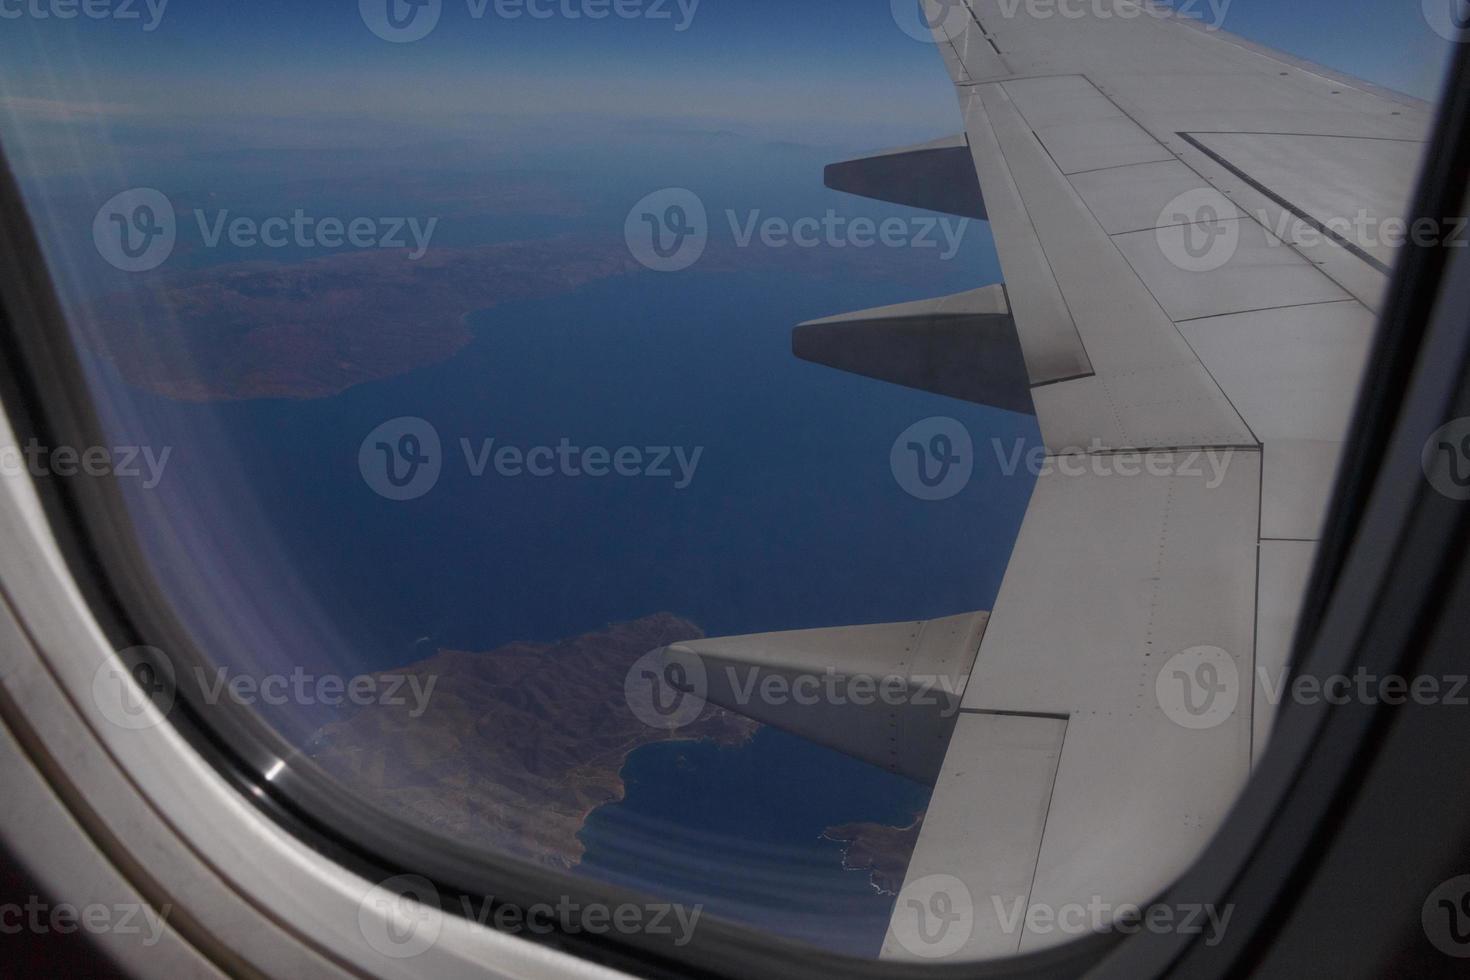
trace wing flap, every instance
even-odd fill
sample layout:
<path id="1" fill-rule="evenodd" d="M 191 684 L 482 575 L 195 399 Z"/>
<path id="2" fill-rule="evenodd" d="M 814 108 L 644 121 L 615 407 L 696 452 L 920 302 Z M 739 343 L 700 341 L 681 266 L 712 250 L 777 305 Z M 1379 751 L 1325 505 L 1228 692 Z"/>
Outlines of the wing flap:
<path id="1" fill-rule="evenodd" d="M 1204 466 L 1196 477 L 1183 454 L 1167 459 L 1169 475 L 1150 475 L 1141 457 L 1075 461 L 1079 469 L 1058 468 L 1040 477 L 963 701 L 962 727 L 971 717 L 1041 715 L 1068 719 L 1031 884 L 1018 890 L 986 862 L 1009 850 L 1026 825 L 973 821 L 962 851 L 932 826 L 949 827 L 955 799 L 971 801 L 986 790 L 967 774 L 966 761 L 1014 751 L 953 741 L 905 885 L 949 864 L 976 900 L 977 916 L 992 914 L 993 900 L 1009 908 L 1019 894 L 1044 909 L 1147 901 L 1185 867 L 1217 827 L 1248 774 L 1252 733 L 1248 691 L 1241 706 L 1208 727 L 1188 728 L 1189 715 L 1160 709 L 1159 690 L 1173 694 L 1175 654 L 1198 647 L 1221 651 L 1236 679 L 1249 679 L 1253 670 L 1259 453 L 1241 451 L 1231 456 L 1217 485 Z M 986 953 L 1034 949 L 1075 938 L 1067 932 L 1032 932 L 1022 927 L 1005 948 L 987 945 Z"/>
<path id="2" fill-rule="evenodd" d="M 1054 779 L 1068 725 L 1067 719 L 965 713 L 952 735 L 952 751 L 924 821 L 923 833 L 932 844 L 914 855 L 882 949 L 882 958 L 932 962 L 936 950 L 959 959 L 983 959 L 1016 953 L 1022 937 L 1023 910 L 1030 894 L 1035 862 L 1041 845 Z"/>

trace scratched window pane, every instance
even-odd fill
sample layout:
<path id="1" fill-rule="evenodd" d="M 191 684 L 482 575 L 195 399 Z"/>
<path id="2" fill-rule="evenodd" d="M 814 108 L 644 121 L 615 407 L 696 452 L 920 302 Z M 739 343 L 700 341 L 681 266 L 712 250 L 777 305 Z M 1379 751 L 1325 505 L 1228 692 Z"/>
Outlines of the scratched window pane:
<path id="1" fill-rule="evenodd" d="M 300 772 L 344 787 L 402 828 L 662 902 L 629 928 L 698 943 L 700 922 L 723 921 L 846 956 L 944 962 L 1010 955 L 1130 922 L 1206 845 L 1269 739 L 1294 622 L 1384 289 L 1404 246 L 1464 232 L 1406 216 L 1445 56 L 1467 31 L 1457 3 L 1182 0 L 1174 11 L 1118 3 L 643 0 L 363 0 L 357 3 L 0 0 L 0 137 L 42 243 L 106 437 L 104 446 L 15 446 L 4 461 L 41 479 L 109 481 L 183 633 L 150 637 L 96 687 L 99 709 L 125 728 L 160 723 L 187 701 L 204 719 L 244 707 L 291 746 L 260 778 Z M 1468 433 L 1447 428 L 1425 464 L 1459 494 Z M 1172 908 L 1161 918 L 1222 932 L 1231 910 Z"/>

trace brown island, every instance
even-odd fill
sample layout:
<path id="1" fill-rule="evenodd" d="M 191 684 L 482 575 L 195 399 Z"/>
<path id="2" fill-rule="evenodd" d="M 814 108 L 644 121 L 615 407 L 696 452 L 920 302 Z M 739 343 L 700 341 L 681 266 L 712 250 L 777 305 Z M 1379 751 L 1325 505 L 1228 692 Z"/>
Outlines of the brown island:
<path id="1" fill-rule="evenodd" d="M 298 263 L 237 263 L 151 279 L 135 291 L 110 297 L 76 315 L 91 348 L 133 385 L 179 400 L 200 402 L 264 398 L 310 399 L 334 395 L 354 385 L 390 377 L 448 359 L 472 340 L 467 315 L 503 303 L 555 295 L 640 268 L 625 249 L 571 237 L 463 248 L 430 248 L 420 259 L 410 260 L 403 249 L 346 252 Z"/>
<path id="2" fill-rule="evenodd" d="M 414 718 L 415 703 L 366 705 L 349 718 L 323 727 L 310 742 L 309 753 L 329 774 L 385 805 L 391 813 L 469 843 L 522 857 L 562 870 L 577 866 L 585 849 L 578 836 L 589 813 L 626 795 L 621 773 L 628 756 L 642 746 L 663 741 L 710 740 L 722 745 L 744 745 L 761 727 L 758 723 L 712 705 L 676 732 L 650 728 L 633 715 L 624 698 L 624 679 L 631 666 L 650 649 L 703 636 L 695 624 L 666 612 L 555 643 L 514 642 L 487 653 L 445 650 L 412 665 L 388 673 L 416 675 L 422 687 L 435 677 L 426 711 Z M 857 822 L 828 828 L 822 836 L 844 844 L 844 868 L 869 873 L 876 891 L 897 894 L 924 816 L 920 813 L 907 828 Z"/>
<path id="3" fill-rule="evenodd" d="M 843 844 L 843 865 L 847 870 L 867 872 L 874 889 L 881 894 L 897 896 L 902 887 L 910 859 L 922 828 L 924 812 L 919 812 L 910 824 L 900 827 L 870 822 L 858 822 L 826 828 L 822 837 Z"/>
<path id="4" fill-rule="evenodd" d="M 414 704 L 365 706 L 349 719 L 325 726 L 312 741 L 309 751 L 318 764 L 351 787 L 385 804 L 392 813 L 468 842 L 565 870 L 577 865 L 584 851 L 578 833 L 591 810 L 624 798 L 621 771 L 628 756 L 642 746 L 661 741 L 709 739 L 724 745 L 742 745 L 760 728 L 758 723 L 713 706 L 676 732 L 651 728 L 634 716 L 624 698 L 624 676 L 640 657 L 659 646 L 702 637 L 699 627 L 674 615 L 661 613 L 553 644 L 515 642 L 490 652 L 443 651 L 395 673 L 437 678 L 426 710 L 417 718 L 409 716 Z"/>

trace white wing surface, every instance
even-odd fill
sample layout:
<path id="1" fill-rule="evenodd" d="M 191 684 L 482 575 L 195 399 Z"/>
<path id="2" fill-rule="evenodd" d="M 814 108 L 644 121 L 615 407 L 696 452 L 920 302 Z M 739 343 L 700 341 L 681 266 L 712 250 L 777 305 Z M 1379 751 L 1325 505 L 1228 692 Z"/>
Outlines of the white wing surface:
<path id="1" fill-rule="evenodd" d="M 797 328 L 797 355 L 848 371 L 1010 409 L 1027 390 L 1049 452 L 991 616 L 946 633 L 967 673 L 959 711 L 941 725 L 901 722 L 897 771 L 936 774 L 934 794 L 883 951 L 893 958 L 984 958 L 1044 947 L 1073 937 L 1092 912 L 1057 925 L 1068 909 L 1098 909 L 1102 919 L 1154 898 L 1200 851 L 1237 795 L 1270 730 L 1270 690 L 1280 676 L 1429 123 L 1429 107 L 1130 0 L 1044 5 L 1012 0 L 922 1 L 955 85 L 965 135 L 832 166 L 829 185 L 906 204 L 954 199 L 991 222 L 1005 284 L 970 294 L 833 318 Z M 780 669 L 913 676 L 911 649 L 885 640 L 914 630 L 869 629 L 852 652 L 834 631 L 701 641 L 688 653 Z M 827 713 L 820 740 L 874 760 L 874 733 Z M 956 657 L 946 646 L 942 671 L 952 677 Z"/>

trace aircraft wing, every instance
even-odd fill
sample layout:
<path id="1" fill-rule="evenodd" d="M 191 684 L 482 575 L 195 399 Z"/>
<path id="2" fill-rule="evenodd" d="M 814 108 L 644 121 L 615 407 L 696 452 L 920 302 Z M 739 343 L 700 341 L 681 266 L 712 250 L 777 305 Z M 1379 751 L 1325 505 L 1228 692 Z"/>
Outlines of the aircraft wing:
<path id="1" fill-rule="evenodd" d="M 1430 120 L 1428 107 L 1137 2 L 1060 4 L 1049 18 L 1014 0 L 923 1 L 923 10 L 956 87 L 964 135 L 829 166 L 829 187 L 989 219 L 1005 282 L 967 294 L 831 318 L 796 328 L 796 355 L 846 371 L 1005 408 L 1032 403 L 1048 453 L 993 611 L 945 620 L 699 641 L 683 647 L 709 667 L 738 662 L 788 674 L 817 670 L 950 678 L 959 708 L 944 718 L 883 705 L 812 711 L 740 702 L 711 679 L 710 699 L 936 785 L 883 951 L 893 958 L 986 958 L 1056 944 L 1076 934 L 1016 913 L 1147 903 L 1186 867 L 1224 819 L 1270 729 L 1269 687 L 1280 679 L 1373 328 Z M 961 917 L 963 929 L 937 930 L 934 915 Z"/>

